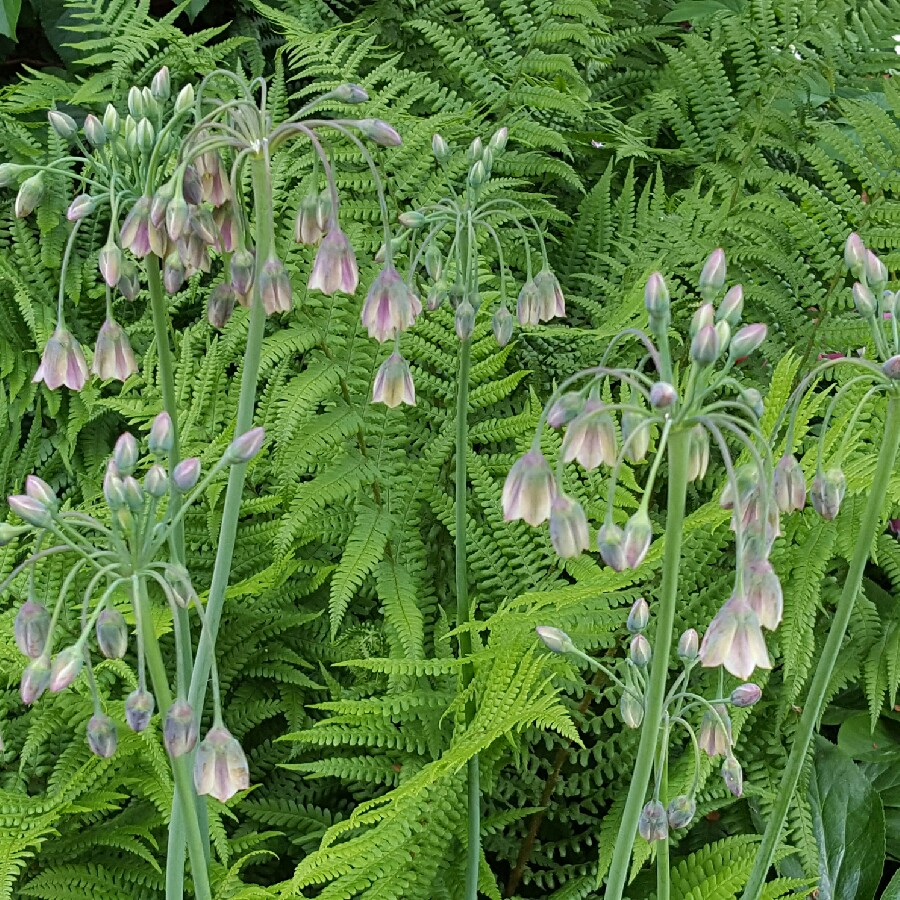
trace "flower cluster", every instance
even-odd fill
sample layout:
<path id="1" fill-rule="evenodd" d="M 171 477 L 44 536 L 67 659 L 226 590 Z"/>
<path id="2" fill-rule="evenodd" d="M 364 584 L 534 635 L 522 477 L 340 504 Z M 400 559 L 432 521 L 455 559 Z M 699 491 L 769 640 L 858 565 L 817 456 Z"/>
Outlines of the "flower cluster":
<path id="1" fill-rule="evenodd" d="M 780 583 L 767 557 L 780 527 L 767 443 L 758 430 L 763 406 L 758 392 L 741 384 L 734 366 L 759 348 L 767 334 L 762 323 L 742 324 L 743 292 L 739 284 L 725 291 L 726 263 L 724 252 L 717 250 L 707 260 L 698 282 L 703 301 L 691 321 L 687 366 L 674 367 L 669 348 L 670 298 L 663 276 L 655 272 L 646 282 L 645 303 L 650 319 L 649 333 L 630 328 L 613 339 L 598 365 L 570 377 L 558 389 L 545 409 L 531 448 L 511 468 L 501 495 L 506 520 L 521 519 L 534 527 L 549 519 L 550 540 L 560 557 L 573 558 L 595 546 L 602 560 L 616 571 L 638 568 L 646 557 L 654 535 L 648 507 L 663 453 L 674 434 L 682 433 L 688 445 L 687 481 L 697 481 L 706 475 L 712 444 L 719 450 L 729 475 L 723 502 L 733 512 L 732 527 L 736 534 L 737 562 L 734 592 L 711 625 L 700 647 L 700 660 L 707 666 L 723 665 L 734 675 L 747 679 L 757 667 L 770 667 L 762 628 L 774 629 L 781 620 L 782 597 Z M 610 471 L 605 518 L 594 536 L 582 503 L 565 493 L 564 465 L 575 461 L 588 472 L 605 465 Z M 625 462 L 635 465 L 650 461 L 639 508 L 623 523 L 616 521 L 614 500 L 620 469 Z M 607 363 L 615 346 L 630 336 L 643 344 L 651 371 L 619 369 Z M 559 464 L 554 471 L 541 450 L 542 428 L 564 429 Z M 731 446 L 750 456 L 753 462 L 735 469 Z"/>
<path id="2" fill-rule="evenodd" d="M 683 671 L 665 698 L 659 752 L 654 756 L 656 772 L 651 798 L 644 806 L 638 822 L 639 833 L 647 841 L 666 840 L 672 832 L 687 828 L 694 819 L 701 771 L 701 752 L 712 758 L 723 756 L 721 775 L 728 791 L 740 798 L 743 788 L 742 769 L 735 756 L 729 707 L 742 708 L 754 705 L 763 696 L 759 686 L 751 683 L 739 684 L 729 695 L 707 700 L 689 689 L 691 674 L 700 660 L 698 633 L 689 628 L 680 637 L 677 651 Z M 626 726 L 633 729 L 641 727 L 646 712 L 648 685 L 647 671 L 652 657 L 652 646 L 644 633 L 649 623 L 649 606 L 642 597 L 634 602 L 627 620 L 628 645 L 624 660 L 625 673 L 623 678 L 579 649 L 565 631 L 549 626 L 538 626 L 537 633 L 545 645 L 554 652 L 573 655 L 599 670 L 620 689 L 619 713 Z M 686 732 L 694 751 L 695 764 L 692 785 L 688 791 L 669 800 L 662 796 L 662 773 L 666 771 L 670 737 L 676 726 Z M 702 713 L 698 730 L 691 721 L 692 715 Z"/>
<path id="3" fill-rule="evenodd" d="M 137 438 L 126 432 L 117 441 L 102 483 L 107 513 L 102 519 L 65 509 L 49 484 L 34 474 L 26 479 L 24 494 L 8 497 L 9 508 L 27 524 L 18 528 L 5 526 L 0 538 L 4 544 L 26 531 L 34 531 L 37 551 L 13 571 L 0 590 L 9 585 L 24 568 L 30 567 L 29 595 L 17 614 L 14 626 L 16 644 L 28 660 L 19 687 L 23 703 L 32 704 L 46 691 L 58 692 L 68 688 L 85 669 L 96 711 L 87 724 L 87 741 L 93 753 L 104 758 L 115 754 L 118 727 L 103 710 L 91 668 L 92 639 L 103 658 L 120 659 L 129 651 L 129 631 L 123 609 L 130 608 L 137 629 L 137 688 L 126 698 L 125 715 L 128 726 L 137 733 L 147 728 L 160 697 L 165 699 L 163 738 L 173 759 L 193 750 L 198 740 L 198 718 L 185 698 L 184 647 L 176 630 L 177 670 L 177 699 L 170 703 L 166 673 L 151 672 L 157 697 L 147 687 L 146 662 L 156 641 L 149 598 L 150 589 L 159 594 L 177 617 L 177 610 L 194 608 L 203 621 L 203 611 L 186 566 L 164 560 L 163 551 L 171 534 L 186 512 L 223 468 L 248 462 L 259 452 L 265 435 L 256 427 L 235 439 L 211 470 L 202 477 L 200 460 L 189 457 L 172 466 L 168 461 L 173 439 L 173 425 L 166 412 L 154 419 L 147 441 L 151 459 L 142 462 Z M 209 793 L 223 800 L 248 786 L 249 776 L 243 752 L 222 723 L 216 674 L 212 671 L 216 721 L 199 748 L 194 768 L 197 793 Z M 62 552 L 75 556 L 51 613 L 34 596 L 35 567 L 43 559 Z M 79 632 L 75 640 L 53 653 L 60 636 L 60 617 L 81 575 L 87 571 Z"/>
<path id="4" fill-rule="evenodd" d="M 61 274 L 57 327 L 47 343 L 35 379 L 52 388 L 82 389 L 90 373 L 81 346 L 66 326 L 63 305 L 66 270 L 79 225 L 90 216 L 101 216 L 106 224 L 106 241 L 98 253 L 98 270 L 107 290 L 107 317 L 97 337 L 90 371 L 102 379 L 125 380 L 138 369 L 127 335 L 112 314 L 114 292 L 131 302 L 142 288 L 137 261 L 143 261 L 168 292 L 174 295 L 193 274 L 211 272 L 214 259 L 220 259 L 227 276 L 210 289 L 207 306 L 209 322 L 222 329 L 238 303 L 249 307 L 257 294 L 268 315 L 292 309 L 292 285 L 285 265 L 272 248 L 258 261 L 244 210 L 249 204 L 239 201 L 242 170 L 251 154 L 273 152 L 291 137 L 305 137 L 316 152 L 312 181 L 317 185 L 321 165 L 326 190 L 315 189 L 301 201 L 295 236 L 300 243 L 319 245 L 307 286 L 313 291 L 354 293 L 359 279 L 354 250 L 339 224 L 339 199 L 331 164 L 316 133 L 330 127 L 357 145 L 374 172 L 374 163 L 357 134 L 383 146 L 397 146 L 401 138 L 389 124 L 376 119 L 314 119 L 307 114 L 325 99 L 355 104 L 369 99 L 364 89 L 347 83 L 313 100 L 288 119 L 272 128 L 263 85 L 257 103 L 252 86 L 231 73 L 213 72 L 196 89 L 188 83 L 173 98 L 168 68 L 162 68 L 147 88 L 131 87 L 125 112 L 109 104 L 101 117 L 89 113 L 80 129 L 71 117 L 55 110 L 48 113 L 51 126 L 65 143 L 78 145 L 82 156 L 66 156 L 47 166 L 5 164 L 0 167 L 0 186 L 21 182 L 14 206 L 17 216 L 28 216 L 43 200 L 46 173 L 71 176 L 86 188 L 70 204 L 67 215 L 72 227 Z M 238 93 L 225 101 L 208 97 L 217 78 Z"/>
<path id="5" fill-rule="evenodd" d="M 500 278 L 500 301 L 492 316 L 493 332 L 500 347 L 511 341 L 514 320 L 507 295 L 508 269 L 498 231 L 506 224 L 513 225 L 522 241 L 526 260 L 526 281 L 519 294 L 516 314 L 521 325 L 532 325 L 565 315 L 565 302 L 559 282 L 549 268 L 542 234 L 537 230 L 541 260 L 540 270 L 532 272 L 532 248 L 521 219 L 526 213 L 517 201 L 494 194 L 482 196 L 493 173 L 494 163 L 505 150 L 508 138 L 507 128 L 499 128 L 486 143 L 476 137 L 465 151 L 466 177 L 462 185 L 454 186 L 451 173 L 452 148 L 440 134 L 434 135 L 432 146 L 434 156 L 447 178 L 450 195 L 427 207 L 401 214 L 399 220 L 405 229 L 393 242 L 387 239 L 381 253 L 385 265 L 370 287 L 362 309 L 361 319 L 370 336 L 381 343 L 394 341 L 394 348 L 375 376 L 372 400 L 393 407 L 402 404 L 415 405 L 415 389 L 410 367 L 399 351 L 400 334 L 413 326 L 423 311 L 422 295 L 426 297 L 424 307 L 432 312 L 446 302 L 453 307 L 457 335 L 462 342 L 471 338 L 482 301 L 478 283 L 479 240 L 483 237 L 492 242 L 497 252 Z M 408 271 L 403 276 L 394 265 L 394 251 L 408 246 L 410 264 Z"/>

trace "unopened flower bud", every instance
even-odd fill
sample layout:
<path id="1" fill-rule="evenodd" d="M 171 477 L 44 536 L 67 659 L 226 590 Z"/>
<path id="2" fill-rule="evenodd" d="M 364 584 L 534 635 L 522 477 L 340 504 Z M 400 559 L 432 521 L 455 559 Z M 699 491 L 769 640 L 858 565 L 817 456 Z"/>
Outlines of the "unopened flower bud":
<path id="1" fill-rule="evenodd" d="M 58 504 L 58 500 L 55 493 L 46 481 L 35 475 L 28 475 L 25 482 L 26 495 L 50 509 L 55 509 Z"/>
<path id="2" fill-rule="evenodd" d="M 98 617 L 95 628 L 98 646 L 102 654 L 108 659 L 121 659 L 127 651 L 128 637 L 128 629 L 121 612 L 114 608 L 105 608 Z"/>
<path id="3" fill-rule="evenodd" d="M 735 797 L 740 798 L 743 792 L 743 775 L 742 768 L 733 755 L 727 755 L 722 767 L 721 773 L 726 786 Z"/>
<path id="4" fill-rule="evenodd" d="M 487 178 L 487 172 L 482 160 L 477 160 L 472 166 L 469 172 L 468 178 L 468 182 L 472 187 L 477 188 L 484 184 Z"/>
<path id="5" fill-rule="evenodd" d="M 163 281 L 166 291 L 170 294 L 174 294 L 178 292 L 184 283 L 186 275 L 184 264 L 177 252 L 173 252 L 167 255 L 163 269 Z"/>
<path id="6" fill-rule="evenodd" d="M 708 756 L 713 757 L 727 754 L 731 746 L 731 720 L 724 705 L 718 703 L 714 708 L 715 712 L 707 709 L 702 719 L 698 742 L 699 746 Z"/>
<path id="7" fill-rule="evenodd" d="M 40 697 L 49 685 L 51 674 L 49 659 L 46 655 L 41 655 L 30 662 L 24 669 L 20 684 L 20 695 L 23 703 L 28 706 Z"/>
<path id="8" fill-rule="evenodd" d="M 692 821 L 696 812 L 696 802 L 690 797 L 685 795 L 681 795 L 674 798 L 669 804 L 667 810 L 667 818 L 670 829 L 675 830 L 679 830 L 688 826 Z"/>
<path id="9" fill-rule="evenodd" d="M 359 85 L 352 83 L 346 83 L 339 86 L 332 92 L 336 99 L 346 103 L 356 104 L 364 102 L 369 99 L 369 95 L 365 89 Z"/>
<path id="10" fill-rule="evenodd" d="M 652 528 L 649 518 L 644 510 L 640 509 L 630 517 L 624 529 L 624 539 L 622 547 L 628 567 L 634 570 L 642 563 L 649 549 L 652 537 Z"/>
<path id="11" fill-rule="evenodd" d="M 420 228 L 426 221 L 426 217 L 419 211 L 412 210 L 401 213 L 398 217 L 398 220 L 404 227 L 412 229 Z"/>
<path id="12" fill-rule="evenodd" d="M 635 634 L 631 640 L 630 649 L 630 658 L 633 663 L 640 668 L 645 668 L 651 662 L 652 650 L 651 646 L 645 635 L 641 634 Z"/>
<path id="13" fill-rule="evenodd" d="M 853 286 L 852 290 L 852 294 L 855 306 L 860 315 L 866 319 L 870 319 L 874 317 L 877 306 L 875 297 L 870 289 L 865 285 L 857 281 Z"/>
<path id="14" fill-rule="evenodd" d="M 218 330 L 222 330 L 230 319 L 233 312 L 236 300 L 236 296 L 232 283 L 219 283 L 211 292 L 207 304 L 207 319 L 211 326 Z"/>
<path id="15" fill-rule="evenodd" d="M 642 703 L 628 691 L 624 691 L 619 702 L 619 711 L 622 719 L 626 726 L 632 729 L 636 729 L 640 727 L 642 723 L 644 715 L 644 709 Z"/>
<path id="16" fill-rule="evenodd" d="M 178 463 L 175 468 L 172 475 L 172 481 L 179 491 L 185 492 L 193 488 L 196 484 L 200 476 L 201 466 L 199 459 L 193 457 L 182 460 Z"/>
<path id="17" fill-rule="evenodd" d="M 717 248 L 707 259 L 702 270 L 699 281 L 701 292 L 704 296 L 715 294 L 723 287 L 726 279 L 726 260 L 725 253 L 721 248 Z"/>
<path id="18" fill-rule="evenodd" d="M 793 455 L 785 454 L 775 467 L 773 477 L 773 488 L 775 500 L 780 511 L 786 513 L 802 510 L 805 506 L 806 496 L 806 485 L 802 467 Z"/>
<path id="19" fill-rule="evenodd" d="M 866 249 L 860 237 L 857 233 L 853 232 L 849 236 L 845 244 L 844 251 L 844 261 L 847 267 L 855 277 L 859 277 L 863 271 L 866 257 Z"/>
<path id="20" fill-rule="evenodd" d="M 896 380 L 900 379 L 900 355 L 894 355 L 884 362 L 882 366 L 882 371 L 885 376 L 892 380 Z"/>
<path id="21" fill-rule="evenodd" d="M 457 335 L 461 341 L 469 340 L 472 336 L 474 330 L 475 316 L 475 310 L 471 303 L 467 300 L 463 300 L 458 306 L 455 312 L 455 328 Z"/>
<path id="22" fill-rule="evenodd" d="M 673 386 L 667 382 L 660 381 L 654 383 L 651 388 L 650 395 L 650 403 L 656 409 L 669 409 L 678 399 L 677 392 Z"/>
<path id="23" fill-rule="evenodd" d="M 116 753 L 118 736 L 116 725 L 110 717 L 101 713 L 97 713 L 89 720 L 86 731 L 88 746 L 93 754 L 102 758 L 110 758 Z"/>
<path id="24" fill-rule="evenodd" d="M 44 194 L 44 185 L 43 174 L 39 172 L 25 180 L 19 190 L 15 202 L 15 215 L 20 218 L 28 217 L 40 203 Z"/>
<path id="25" fill-rule="evenodd" d="M 167 66 L 163 66 L 154 76 L 151 82 L 150 91 L 153 97 L 159 101 L 164 101 L 169 98 L 171 90 L 170 72 Z"/>
<path id="26" fill-rule="evenodd" d="M 692 318 L 690 329 L 691 336 L 694 337 L 704 327 L 715 325 L 715 309 L 712 303 L 703 303 L 695 312 Z"/>
<path id="27" fill-rule="evenodd" d="M 155 707 L 155 701 L 153 695 L 147 691 L 138 688 L 127 696 L 125 707 L 125 713 L 126 721 L 130 729 L 135 732 L 143 732 L 149 724 Z"/>
<path id="28" fill-rule="evenodd" d="M 646 308 L 651 316 L 661 317 L 668 314 L 670 306 L 670 296 L 663 277 L 659 272 L 654 272 L 650 276 L 645 287 L 644 298 Z"/>
<path id="29" fill-rule="evenodd" d="M 129 475 L 122 478 L 122 482 L 126 503 L 131 510 L 135 512 L 139 511 L 143 508 L 144 498 L 143 492 L 139 482 L 133 477 Z"/>
<path id="30" fill-rule="evenodd" d="M 558 628 L 550 626 L 538 625 L 535 630 L 538 636 L 541 640 L 549 649 L 555 653 L 564 654 L 574 650 L 575 646 L 570 637 L 565 632 Z"/>
<path id="31" fill-rule="evenodd" d="M 733 328 L 737 327 L 741 318 L 743 307 L 743 290 L 741 285 L 737 284 L 728 290 L 718 308 L 716 312 L 716 321 L 726 321 Z"/>
<path id="32" fill-rule="evenodd" d="M 28 526 L 13 526 L 6 523 L 0 522 L 0 547 L 6 546 L 18 537 L 26 533 L 30 530 Z"/>
<path id="33" fill-rule="evenodd" d="M 692 628 L 688 628 L 680 637 L 677 647 L 677 655 L 685 662 L 692 662 L 696 660 L 698 656 L 699 646 L 699 637 L 697 631 Z"/>
<path id="34" fill-rule="evenodd" d="M 139 456 L 139 449 L 137 441 L 131 433 L 125 432 L 118 439 L 115 445 L 113 453 L 113 459 L 120 474 L 130 474 L 134 469 L 137 463 Z"/>
<path id="35" fill-rule="evenodd" d="M 480 160 L 482 156 L 484 148 L 483 142 L 480 137 L 476 136 L 470 144 L 466 152 L 466 160 L 471 163 Z"/>
<path id="36" fill-rule="evenodd" d="M 182 88 L 177 97 L 174 106 L 174 113 L 178 115 L 188 111 L 194 104 L 194 92 L 193 85 L 189 83 Z"/>
<path id="37" fill-rule="evenodd" d="M 190 752 L 195 747 L 198 737 L 198 730 L 194 720 L 194 716 L 192 708 L 186 700 L 178 698 L 174 701 L 167 712 L 163 729 L 163 740 L 166 750 L 173 759 Z"/>
<path id="38" fill-rule="evenodd" d="M 558 555 L 565 559 L 577 557 L 590 546 L 589 528 L 584 510 L 578 502 L 560 493 L 552 502 L 549 527 L 551 542 Z"/>
<path id="39" fill-rule="evenodd" d="M 254 256 L 252 252 L 246 249 L 239 249 L 232 255 L 230 267 L 231 284 L 237 294 L 241 296 L 247 296 L 251 290 L 254 271 Z"/>
<path id="40" fill-rule="evenodd" d="M 496 340 L 499 346 L 503 347 L 507 345 L 512 337 L 514 324 L 514 319 L 507 306 L 501 306 L 496 311 L 492 319 L 492 329 Z"/>
<path id="41" fill-rule="evenodd" d="M 107 137 L 115 138 L 118 134 L 121 122 L 119 114 L 115 107 L 111 104 L 107 104 L 103 117 L 102 124 Z M 87 126 L 87 118 L 85 123 Z"/>
<path id="42" fill-rule="evenodd" d="M 641 597 L 636 600 L 632 606 L 627 619 L 626 626 L 629 631 L 634 634 L 642 632 L 647 627 L 649 620 L 649 606 L 646 600 Z"/>
<path id="43" fill-rule="evenodd" d="M 764 412 L 764 405 L 762 397 L 758 389 L 752 388 L 742 388 L 740 394 L 743 403 L 753 411 L 757 418 L 761 418 Z"/>
<path id="44" fill-rule="evenodd" d="M 733 705 L 740 708 L 752 706 L 758 702 L 762 695 L 761 689 L 758 685 L 751 683 L 746 683 L 735 688 L 732 692 L 730 700 Z"/>
<path id="45" fill-rule="evenodd" d="M 147 472 L 144 483 L 145 489 L 149 495 L 155 499 L 159 499 L 164 496 L 168 491 L 168 477 L 165 469 L 160 464 L 154 464 Z"/>
<path id="46" fill-rule="evenodd" d="M 82 194 L 75 197 L 69 206 L 66 214 L 69 221 L 79 221 L 89 216 L 94 210 L 96 206 L 95 200 L 87 194 Z"/>
<path id="47" fill-rule="evenodd" d="M 62 650 L 53 661 L 50 674 L 49 689 L 53 692 L 59 692 L 71 685 L 80 673 L 84 659 L 84 650 L 76 644 Z"/>
<path id="48" fill-rule="evenodd" d="M 266 434 L 262 427 L 254 427 L 233 440 L 226 450 L 223 456 L 223 460 L 230 464 L 246 463 L 255 457 L 261 449 Z"/>
<path id="49" fill-rule="evenodd" d="M 72 139 L 77 132 L 77 124 L 71 116 L 57 110 L 50 110 L 48 113 L 48 119 L 53 129 L 61 139 L 68 142 Z"/>
<path id="50" fill-rule="evenodd" d="M 731 327 L 726 320 L 721 320 L 716 323 L 715 328 L 717 336 L 719 340 L 719 345 L 722 350 L 726 349 L 729 345 L 731 337 Z"/>
<path id="51" fill-rule="evenodd" d="M 42 655 L 49 635 L 50 615 L 43 605 L 29 598 L 18 610 L 14 623 L 14 636 L 17 646 L 22 654 L 31 659 L 37 659 Z"/>
<path id="52" fill-rule="evenodd" d="M 432 140 L 432 150 L 434 155 L 438 162 L 444 162 L 449 158 L 450 150 L 448 143 L 440 134 L 434 134 Z"/>
<path id="53" fill-rule="evenodd" d="M 688 480 L 693 481 L 701 479 L 705 476 L 708 467 L 710 451 L 709 435 L 704 425 L 698 424 L 692 427 L 689 437 Z"/>
<path id="54" fill-rule="evenodd" d="M 495 153 L 499 153 L 503 151 L 507 145 L 508 135 L 508 130 L 506 127 L 502 127 L 496 130 L 490 139 L 489 144 L 490 149 Z"/>
<path id="55" fill-rule="evenodd" d="M 559 428 L 569 423 L 582 412 L 585 404 L 585 397 L 580 392 L 565 392 L 553 404 L 548 411 L 546 419 L 548 425 L 553 428 Z"/>
<path id="56" fill-rule="evenodd" d="M 705 325 L 697 332 L 692 341 L 690 351 L 691 358 L 701 366 L 711 365 L 718 358 L 721 347 L 719 337 L 715 327 L 711 325 Z"/>
<path id="57" fill-rule="evenodd" d="M 171 418 L 167 412 L 161 412 L 154 418 L 148 438 L 148 447 L 151 453 L 158 456 L 163 456 L 168 454 L 172 448 L 174 441 L 174 428 Z"/>
<path id="58" fill-rule="evenodd" d="M 886 266 L 873 251 L 867 250 L 865 255 L 864 268 L 865 276 L 868 283 L 874 291 L 882 291 L 886 286 L 888 279 L 888 272 Z"/>
<path id="59" fill-rule="evenodd" d="M 626 459 L 633 463 L 639 463 L 643 461 L 649 449 L 650 437 L 650 429 L 645 423 L 645 417 L 639 412 L 632 408 L 627 408 L 623 411 L 621 420 L 624 454 Z"/>
<path id="60" fill-rule="evenodd" d="M 105 473 L 103 484 L 103 488 L 104 496 L 110 509 L 114 511 L 126 505 L 126 501 L 123 482 L 119 475 L 114 463 L 110 462 Z"/>
<path id="61" fill-rule="evenodd" d="M 666 811 L 662 804 L 657 800 L 652 800 L 643 807 L 639 818 L 638 829 L 641 836 L 649 843 L 668 839 L 668 821 Z"/>
<path id="62" fill-rule="evenodd" d="M 402 143 L 402 139 L 398 132 L 393 127 L 383 120 L 377 119 L 359 119 L 355 124 L 364 135 L 381 146 L 392 147 L 400 146 Z"/>
<path id="63" fill-rule="evenodd" d="M 106 284 L 110 287 L 116 287 L 120 279 L 122 264 L 122 251 L 114 242 L 108 242 L 100 251 L 98 255 L 98 266 Z"/>
<path id="64" fill-rule="evenodd" d="M 28 524 L 37 527 L 46 527 L 52 522 L 52 512 L 42 503 L 26 495 L 12 495 L 7 500 L 10 510 Z"/>
<path id="65" fill-rule="evenodd" d="M 136 136 L 137 134 L 137 146 L 146 153 L 152 149 L 155 138 L 155 131 L 151 122 L 147 118 L 143 118 L 138 121 Z"/>
<path id="66" fill-rule="evenodd" d="M 136 86 L 132 86 L 129 91 L 127 99 L 127 106 L 130 114 L 136 120 L 140 118 L 144 115 L 144 104 L 142 90 Z"/>
<path id="67" fill-rule="evenodd" d="M 767 333 L 767 326 L 761 322 L 743 326 L 734 336 L 729 349 L 729 354 L 732 359 L 739 359 L 747 356 L 758 348 L 765 340 Z"/>
<path id="68" fill-rule="evenodd" d="M 832 468 L 823 472 L 819 472 L 813 482 L 810 492 L 810 499 L 813 506 L 819 514 L 828 521 L 832 521 L 838 514 L 846 491 L 846 479 L 840 468 Z"/>
<path id="69" fill-rule="evenodd" d="M 620 572 L 624 571 L 628 566 L 624 551 L 624 532 L 620 527 L 612 523 L 602 525 L 598 533 L 598 550 L 603 561 L 615 571 Z"/>
<path id="70" fill-rule="evenodd" d="M 166 229 L 171 240 L 176 241 L 184 235 L 188 230 L 190 218 L 190 212 L 188 204 L 183 196 L 176 194 L 168 203 L 165 217 Z"/>
<path id="71" fill-rule="evenodd" d="M 18 178 L 22 170 L 21 166 L 11 163 L 2 163 L 0 166 L 0 187 L 6 187 L 14 183 Z"/>

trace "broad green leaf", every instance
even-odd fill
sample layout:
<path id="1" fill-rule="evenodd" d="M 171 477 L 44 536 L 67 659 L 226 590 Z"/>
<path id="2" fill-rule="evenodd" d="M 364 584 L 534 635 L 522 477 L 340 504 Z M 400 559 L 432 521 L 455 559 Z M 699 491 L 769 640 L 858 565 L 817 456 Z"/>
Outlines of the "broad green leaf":
<path id="1" fill-rule="evenodd" d="M 0 35 L 16 40 L 16 27 L 21 9 L 21 0 L 0 0 Z"/>
<path id="2" fill-rule="evenodd" d="M 900 900 L 900 871 L 897 871 L 881 895 L 880 900 Z"/>
<path id="3" fill-rule="evenodd" d="M 880 881 L 885 858 L 885 824 L 883 807 L 878 793 L 850 757 L 842 749 L 819 737 L 815 747 L 814 764 L 810 779 L 809 792 L 813 830 L 819 852 L 819 900 L 873 900 Z"/>

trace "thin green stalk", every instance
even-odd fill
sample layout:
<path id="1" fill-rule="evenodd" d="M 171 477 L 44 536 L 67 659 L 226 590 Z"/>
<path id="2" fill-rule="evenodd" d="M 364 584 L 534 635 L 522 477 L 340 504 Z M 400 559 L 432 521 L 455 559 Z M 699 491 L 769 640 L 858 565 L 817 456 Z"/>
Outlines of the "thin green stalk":
<path id="1" fill-rule="evenodd" d="M 457 627 L 464 626 L 470 622 L 468 594 L 466 522 L 469 378 L 471 361 L 471 338 L 460 341 L 456 420 L 456 449 L 455 516 L 456 538 L 455 572 L 457 603 Z M 477 754 L 468 761 L 468 833 L 465 900 L 476 900 L 480 859 L 481 802 L 479 760 Z M 469 691 L 474 675 L 474 667 L 470 661 L 461 669 L 460 688 L 462 692 Z M 470 656 L 472 651 L 471 633 L 465 629 L 459 635 L 459 653 L 462 658 Z M 467 727 L 475 717 L 475 697 L 469 697 L 465 709 L 465 722 Z"/>
<path id="2" fill-rule="evenodd" d="M 186 839 L 191 863 L 196 900 L 212 900 L 204 844 L 193 799 L 194 795 L 190 769 L 190 758 L 187 754 L 171 760 L 176 789 L 175 796 L 178 800 L 178 806 L 173 808 L 173 820 L 176 809 L 180 810 L 181 825 L 173 834 L 170 830 L 170 841 L 174 836 L 181 849 L 178 857 L 183 860 L 183 846 Z M 132 583 L 135 603 L 142 626 L 140 630 L 147 664 L 160 713 L 160 721 L 164 722 L 172 700 L 165 666 L 153 626 L 149 600 L 145 583 L 135 576 Z M 182 879 L 176 879 L 174 885 L 170 882 L 167 868 L 166 900 L 183 900 L 183 890 Z"/>
<path id="3" fill-rule="evenodd" d="M 606 900 L 621 900 L 628 874 L 629 864 L 640 815 L 652 771 L 661 726 L 674 624 L 686 496 L 689 448 L 689 432 L 685 428 L 671 431 L 668 447 L 669 472 L 665 545 L 661 590 L 658 603 L 657 624 L 643 727 L 633 773 L 607 879 Z"/>
<path id="4" fill-rule="evenodd" d="M 669 900 L 670 894 L 670 849 L 668 836 L 666 838 L 656 843 L 657 859 L 657 900 Z M 668 725 L 663 730 L 663 745 L 660 751 L 660 771 L 658 797 L 663 806 L 667 807 L 668 795 L 668 759 L 667 746 L 669 738 Z"/>
<path id="5" fill-rule="evenodd" d="M 815 727 L 821 716 L 828 687 L 861 584 L 865 567 L 878 530 L 883 503 L 896 462 L 900 436 L 900 395 L 893 393 L 888 402 L 884 431 L 873 480 L 842 593 L 836 608 L 828 636 L 820 657 L 798 725 L 793 737 L 791 753 L 784 772 L 774 807 L 746 887 L 741 900 L 758 900 L 774 857 L 792 799 L 804 764 Z"/>

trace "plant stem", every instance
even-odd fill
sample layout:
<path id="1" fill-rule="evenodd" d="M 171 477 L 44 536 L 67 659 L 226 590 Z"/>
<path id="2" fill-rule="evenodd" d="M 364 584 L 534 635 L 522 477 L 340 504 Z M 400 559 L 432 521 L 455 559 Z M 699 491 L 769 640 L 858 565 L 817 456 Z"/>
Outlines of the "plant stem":
<path id="1" fill-rule="evenodd" d="M 665 546 L 661 587 L 658 606 L 657 624 L 645 712 L 638 752 L 607 879 L 606 900 L 621 900 L 626 882 L 634 840 L 656 753 L 665 697 L 677 594 L 686 495 L 689 448 L 689 432 L 684 429 L 672 429 L 668 445 L 669 470 Z"/>
<path id="2" fill-rule="evenodd" d="M 657 900 L 669 900 L 670 894 L 670 884 L 669 837 L 656 842 L 657 858 L 656 862 L 657 874 Z M 663 730 L 662 735 L 663 745 L 660 751 L 660 771 L 659 800 L 667 808 L 668 794 L 668 762 L 667 745 L 669 737 L 667 725 Z"/>
<path id="3" fill-rule="evenodd" d="M 455 459 L 456 464 L 455 485 L 455 527 L 456 531 L 455 572 L 457 607 L 457 628 L 470 622 L 468 595 L 466 529 L 469 376 L 471 363 L 471 338 L 460 341 L 457 395 Z M 480 833 L 481 805 L 479 759 L 476 754 L 467 763 L 468 787 L 468 833 L 465 900 L 476 900 L 480 859 Z M 464 630 L 459 634 L 459 651 L 461 659 L 470 656 L 472 651 L 471 632 Z M 474 677 L 474 667 L 470 661 L 461 669 L 460 690 L 464 692 L 469 690 Z M 475 698 L 470 696 L 465 705 L 465 725 L 469 725 L 475 717 Z"/>
<path id="4" fill-rule="evenodd" d="M 800 720 L 793 737 L 792 748 L 771 815 L 741 900 L 757 900 L 762 891 L 767 874 L 772 864 L 790 804 L 804 764 L 815 727 L 821 716 L 828 687 L 862 581 L 865 567 L 878 530 L 883 504 L 900 445 L 900 395 L 892 393 L 888 401 L 883 436 L 872 484 L 842 592 L 836 608 L 828 636 L 818 662 Z"/>
<path id="5" fill-rule="evenodd" d="M 173 808 L 173 820 L 176 807 L 180 812 L 181 826 L 170 832 L 170 839 L 175 838 L 180 846 L 179 858 L 183 861 L 183 844 L 186 838 L 190 857 L 195 896 L 199 900 L 211 900 L 211 895 L 205 850 L 194 801 L 195 796 L 190 773 L 190 756 L 186 754 L 171 760 L 175 786 L 175 797 L 179 805 Z M 148 594 L 144 581 L 136 577 L 132 581 L 135 605 L 142 625 L 140 632 L 154 693 L 159 707 L 160 722 L 164 723 L 172 699 L 165 666 L 153 626 Z M 166 900 L 183 900 L 183 878 L 176 879 L 174 884 L 170 881 L 167 867 Z M 174 849 L 170 845 L 169 854 Z"/>

